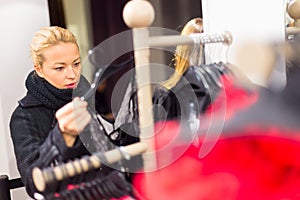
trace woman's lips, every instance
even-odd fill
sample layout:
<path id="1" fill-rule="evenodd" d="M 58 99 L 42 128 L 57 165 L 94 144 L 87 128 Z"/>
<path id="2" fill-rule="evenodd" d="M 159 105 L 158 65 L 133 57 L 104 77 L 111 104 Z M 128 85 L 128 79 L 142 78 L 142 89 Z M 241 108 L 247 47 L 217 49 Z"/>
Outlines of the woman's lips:
<path id="1" fill-rule="evenodd" d="M 65 86 L 69 89 L 72 89 L 76 87 L 76 83 L 72 83 Z"/>

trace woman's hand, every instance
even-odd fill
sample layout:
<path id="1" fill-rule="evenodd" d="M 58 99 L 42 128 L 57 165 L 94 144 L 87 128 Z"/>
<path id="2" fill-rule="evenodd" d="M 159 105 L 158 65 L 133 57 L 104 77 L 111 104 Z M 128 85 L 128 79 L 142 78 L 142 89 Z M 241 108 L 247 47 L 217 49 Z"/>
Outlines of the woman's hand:
<path id="1" fill-rule="evenodd" d="M 56 117 L 58 122 L 58 126 L 62 133 L 66 143 L 68 147 L 73 146 L 73 145 L 77 136 L 86 126 L 90 121 L 91 120 L 91 116 L 89 112 L 87 110 L 87 105 L 88 105 L 86 101 L 82 101 L 77 97 L 75 97 L 73 101 L 67 104 L 60 109 L 56 112 Z"/>

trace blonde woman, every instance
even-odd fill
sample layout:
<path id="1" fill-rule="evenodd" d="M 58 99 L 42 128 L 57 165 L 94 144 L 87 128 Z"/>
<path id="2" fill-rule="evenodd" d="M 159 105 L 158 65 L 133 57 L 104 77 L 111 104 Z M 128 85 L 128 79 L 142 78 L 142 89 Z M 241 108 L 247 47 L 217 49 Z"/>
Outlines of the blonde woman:
<path id="1" fill-rule="evenodd" d="M 27 93 L 25 97 L 20 100 L 18 105 L 11 116 L 10 125 L 11 136 L 13 143 L 18 169 L 28 194 L 32 197 L 38 192 L 32 180 L 32 171 L 35 166 L 41 168 L 53 165 L 90 154 L 90 153 L 79 137 L 87 128 L 91 121 L 91 116 L 87 108 L 88 104 L 86 101 L 81 101 L 78 97 L 72 98 L 74 90 L 79 91 L 86 91 L 90 84 L 81 73 L 81 59 L 76 37 L 69 30 L 56 26 L 42 28 L 34 36 L 30 47 L 34 68 L 27 77 L 26 82 Z M 51 187 L 52 192 L 58 192 L 67 184 L 76 184 L 79 180 L 75 179 L 65 184 L 58 184 Z M 108 174 L 112 169 L 103 167 L 101 173 Z"/>
<path id="2" fill-rule="evenodd" d="M 176 49 L 173 60 L 174 62 L 174 73 L 171 78 L 162 85 L 168 89 L 169 89 L 173 88 L 177 83 L 182 76 L 188 69 L 189 67 L 193 65 L 197 65 L 201 64 L 202 60 L 202 53 L 203 49 L 200 45 L 195 47 L 191 45 L 180 45 L 176 47 Z M 181 35 L 189 35 L 197 33 L 203 33 L 203 22 L 202 18 L 194 18 L 192 19 L 186 23 L 181 32 Z"/>
<path id="3" fill-rule="evenodd" d="M 168 119 L 189 118 L 197 118 L 199 113 L 207 107 L 211 101 L 210 91 L 208 91 L 207 85 L 203 82 L 204 78 L 202 73 L 200 73 L 201 64 L 204 63 L 203 45 L 179 45 L 176 49 L 173 60 L 174 66 L 174 72 L 167 81 L 163 82 L 160 86 L 155 89 L 153 97 L 154 111 L 154 115 L 155 121 L 160 121 Z M 181 35 L 188 35 L 200 33 L 203 33 L 203 22 L 201 18 L 193 18 L 185 24 L 181 32 Z M 213 84 L 207 83 L 211 86 L 215 86 Z M 214 90 L 218 88 L 210 88 Z M 210 79 L 205 79 L 205 81 Z"/>

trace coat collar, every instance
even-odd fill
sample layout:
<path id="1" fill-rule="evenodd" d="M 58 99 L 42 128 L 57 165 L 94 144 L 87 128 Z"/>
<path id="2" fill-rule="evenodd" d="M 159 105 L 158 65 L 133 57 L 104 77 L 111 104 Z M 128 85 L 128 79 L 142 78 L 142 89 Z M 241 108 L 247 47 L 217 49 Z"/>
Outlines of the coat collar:
<path id="1" fill-rule="evenodd" d="M 41 106 L 44 104 L 42 103 L 32 96 L 31 94 L 27 93 L 27 95 L 25 97 L 18 101 L 19 105 L 23 107 L 30 107 Z"/>

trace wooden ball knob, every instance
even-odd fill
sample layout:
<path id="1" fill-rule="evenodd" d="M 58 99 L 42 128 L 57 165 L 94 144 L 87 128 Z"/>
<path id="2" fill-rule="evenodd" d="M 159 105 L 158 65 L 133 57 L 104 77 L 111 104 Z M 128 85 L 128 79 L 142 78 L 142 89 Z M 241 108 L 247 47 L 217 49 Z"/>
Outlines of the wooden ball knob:
<path id="1" fill-rule="evenodd" d="M 300 19 L 300 0 L 295 0 L 291 1 L 288 5 L 288 6 L 287 10 L 290 17 L 296 20 L 299 19 Z"/>
<path id="2" fill-rule="evenodd" d="M 125 22 L 128 27 L 133 28 L 147 27 L 151 25 L 154 19 L 154 9 L 151 4 L 146 0 L 130 0 L 125 6 L 123 10 L 123 18 Z"/>

